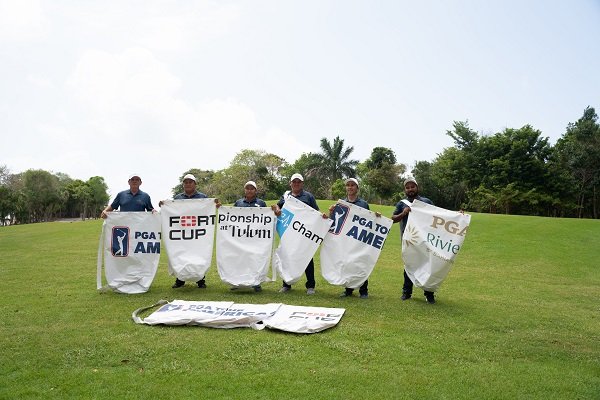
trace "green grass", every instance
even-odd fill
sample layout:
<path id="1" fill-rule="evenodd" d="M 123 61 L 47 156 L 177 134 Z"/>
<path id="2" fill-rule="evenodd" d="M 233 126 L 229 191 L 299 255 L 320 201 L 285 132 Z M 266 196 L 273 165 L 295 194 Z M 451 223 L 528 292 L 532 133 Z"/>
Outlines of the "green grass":
<path id="1" fill-rule="evenodd" d="M 370 299 L 338 298 L 342 290 L 322 280 L 317 256 L 317 295 L 307 296 L 300 281 L 288 295 L 277 292 L 281 282 L 264 284 L 264 292 L 231 292 L 220 280 L 213 265 L 207 276 L 207 289 L 201 290 L 189 285 L 175 291 L 170 287 L 174 279 L 167 274 L 166 257 L 162 254 L 158 273 L 148 293 L 133 296 L 95 291 L 96 253 L 102 221 L 33 224 L 0 228 L 0 399 L 42 398 L 47 399 L 82 398 L 111 399 L 186 398 L 349 399 L 381 398 L 488 399 L 541 398 L 600 399 L 600 221 L 475 214 L 461 254 L 437 295 L 438 304 L 427 305 L 418 288 L 412 300 L 401 302 L 402 268 L 398 225 L 394 227 L 369 282 Z M 253 303 L 283 302 L 287 304 L 347 308 L 340 325 L 318 334 L 300 335 L 267 330 L 145 326 L 132 323 L 131 311 L 161 299 L 224 300 Z M 393 207 L 371 207 L 390 216 Z M 331 202 L 319 202 L 323 210 Z"/>

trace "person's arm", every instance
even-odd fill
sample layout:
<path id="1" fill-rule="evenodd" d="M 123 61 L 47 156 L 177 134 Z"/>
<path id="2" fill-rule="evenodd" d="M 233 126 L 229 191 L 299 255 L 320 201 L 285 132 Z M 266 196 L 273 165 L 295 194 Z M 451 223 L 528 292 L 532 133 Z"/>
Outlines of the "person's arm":
<path id="1" fill-rule="evenodd" d="M 402 221 L 405 216 L 410 212 L 410 207 L 406 206 L 403 202 L 399 202 L 396 207 L 391 219 L 392 219 L 393 223 L 397 223 Z"/>
<path id="2" fill-rule="evenodd" d="M 111 205 L 108 205 L 101 213 L 100 217 L 104 219 L 106 219 L 108 215 L 107 213 L 113 211 L 113 209 Z"/>

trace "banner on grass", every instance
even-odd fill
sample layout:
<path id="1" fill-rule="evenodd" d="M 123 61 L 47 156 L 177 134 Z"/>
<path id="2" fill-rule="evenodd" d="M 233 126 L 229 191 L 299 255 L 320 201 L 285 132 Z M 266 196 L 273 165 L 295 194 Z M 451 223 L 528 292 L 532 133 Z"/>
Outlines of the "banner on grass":
<path id="1" fill-rule="evenodd" d="M 161 301 L 153 306 L 137 309 L 132 314 L 132 319 L 139 324 L 156 325 L 160 324 L 169 325 L 190 325 L 217 328 L 232 328 L 247 327 L 258 330 L 262 330 L 266 327 L 296 333 L 316 333 L 335 326 L 339 323 L 345 311 L 343 308 L 333 308 L 292 306 L 279 303 L 259 304 L 240 304 L 231 302 L 197 301 L 175 300 L 171 302 Z M 162 306 L 146 318 L 139 317 L 139 313 L 157 306 Z"/>
<path id="2" fill-rule="evenodd" d="M 323 276 L 330 284 L 343 286 L 349 288 L 358 288 L 366 281 L 374 268 L 393 222 L 390 218 L 381 216 L 377 217 L 375 213 L 340 199 L 334 209 L 333 216 L 334 220 L 329 231 L 325 237 L 320 251 L 321 271 Z"/>
<path id="3" fill-rule="evenodd" d="M 183 281 L 190 280 L 196 281 L 203 278 L 211 264 L 213 251 L 214 233 L 216 222 L 216 206 L 213 198 L 205 198 L 202 199 L 166 200 L 162 206 L 160 211 L 162 223 L 162 237 L 168 256 L 168 266 L 169 274 Z"/>
<path id="4" fill-rule="evenodd" d="M 276 218 L 271 208 L 263 207 L 238 207 L 220 206 L 218 219 L 219 223 L 216 236 L 216 246 L 217 268 L 222 281 L 234 286 L 254 286 L 259 285 L 263 282 L 272 280 L 267 278 L 273 245 Z"/>
<path id="5" fill-rule="evenodd" d="M 412 203 L 408 203 L 411 209 L 402 239 L 402 256 L 405 266 L 405 271 L 415 285 L 429 291 L 436 291 L 449 273 L 455 258 L 459 252 L 465 238 L 470 221 L 470 215 L 448 210 L 425 203 L 415 199 Z"/>
<path id="6" fill-rule="evenodd" d="M 107 283 L 106 287 L 120 293 L 134 294 L 147 292 L 155 276 L 160 256 L 160 215 L 144 212 L 115 212 L 109 213 L 103 224 L 99 244 L 97 262 L 97 289 L 102 289 L 102 266 L 104 265 L 105 276 Z"/>
<path id="7" fill-rule="evenodd" d="M 277 221 L 276 229 L 280 237 L 280 243 L 274 254 L 273 262 L 276 270 L 287 284 L 292 284 L 298 281 L 303 275 L 307 265 L 315 253 L 331 225 L 332 220 L 323 218 L 321 213 L 290 195 L 286 200 Z"/>

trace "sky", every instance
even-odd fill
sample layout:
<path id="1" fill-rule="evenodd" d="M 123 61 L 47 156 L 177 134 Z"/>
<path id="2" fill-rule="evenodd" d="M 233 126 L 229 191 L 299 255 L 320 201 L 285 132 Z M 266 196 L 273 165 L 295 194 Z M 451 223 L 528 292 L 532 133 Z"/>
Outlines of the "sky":
<path id="1" fill-rule="evenodd" d="M 416 161 L 431 161 L 454 142 L 446 134 L 455 121 L 468 121 L 470 128 L 485 136 L 530 124 L 553 144 L 564 134 L 568 124 L 580 118 L 588 105 L 600 110 L 600 0 L 476 0 L 418 1 L 396 0 L 368 1 L 339 0 L 173 1 L 80 1 L 0 0 L 0 161 L 12 174 L 38 168 L 85 181 L 93 176 L 104 176 L 111 198 L 126 188 L 129 174 L 139 174 L 154 203 L 171 197 L 171 189 L 186 170 L 193 168 L 217 170 L 226 168 L 242 149 L 264 150 L 294 162 L 302 153 L 318 152 L 321 138 L 343 137 L 346 145 L 355 147 L 351 157 L 364 162 L 374 147 L 389 147 L 410 170 Z"/>

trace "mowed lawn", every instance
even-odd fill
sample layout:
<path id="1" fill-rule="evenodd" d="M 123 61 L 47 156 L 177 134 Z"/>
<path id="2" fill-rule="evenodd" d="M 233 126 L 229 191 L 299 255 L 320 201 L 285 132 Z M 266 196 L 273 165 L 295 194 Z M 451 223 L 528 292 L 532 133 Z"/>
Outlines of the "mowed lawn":
<path id="1" fill-rule="evenodd" d="M 378 263 L 369 280 L 370 299 L 339 298 L 342 288 L 328 285 L 320 275 L 320 264 L 316 256 L 317 295 L 307 297 L 301 280 L 289 294 L 278 293 L 281 282 L 265 283 L 263 292 L 231 291 L 220 281 L 214 263 L 207 275 L 207 289 L 199 289 L 189 283 L 181 289 L 171 289 L 174 278 L 168 275 L 164 251 L 157 275 L 148 293 L 135 295 L 96 292 L 96 257 L 102 221 L 44 223 L 0 228 L 0 399 L 54 399 L 77 398 L 114 399 L 452 399 L 600 399 L 600 221 L 478 214 L 474 214 L 462 251 L 437 296 L 437 305 L 427 305 L 419 288 L 411 300 L 401 302 L 402 266 L 398 224 L 387 240 Z M 283 302 L 287 304 L 346 308 L 346 313 L 337 327 L 317 334 L 305 335 L 266 330 L 147 326 L 133 324 L 131 314 L 135 309 L 155 303 L 158 299 L 229 300 L 241 303 Z M 389 217 L 393 207 L 371 207 Z M 318 202 L 324 210 L 331 202 Z"/>

